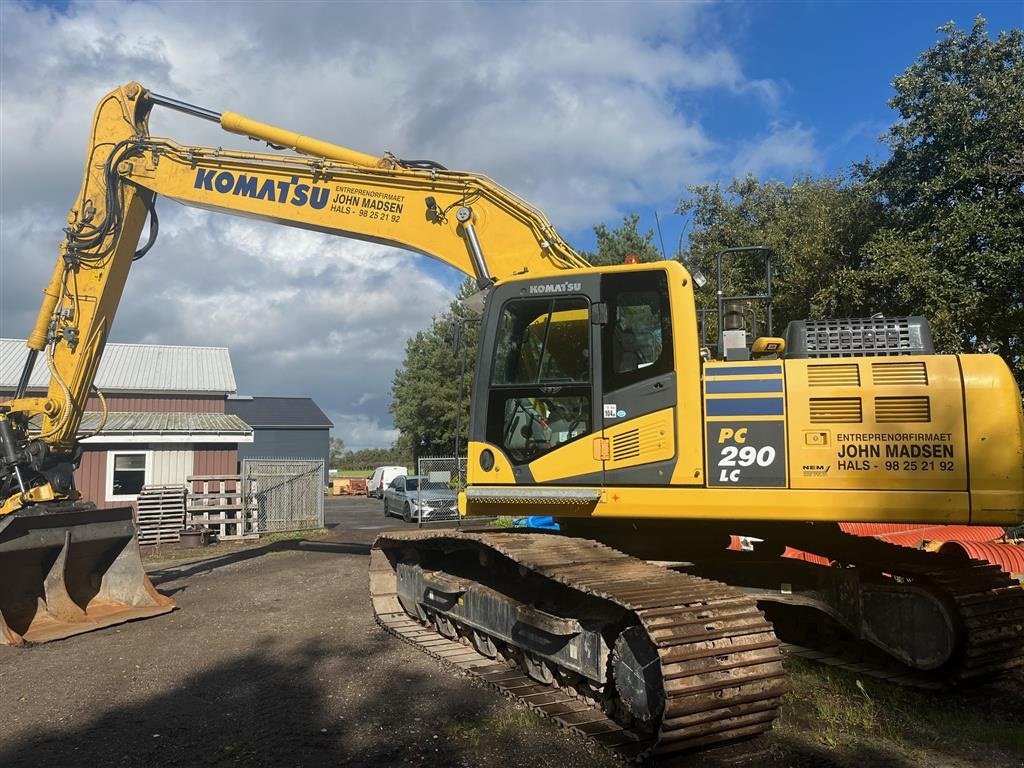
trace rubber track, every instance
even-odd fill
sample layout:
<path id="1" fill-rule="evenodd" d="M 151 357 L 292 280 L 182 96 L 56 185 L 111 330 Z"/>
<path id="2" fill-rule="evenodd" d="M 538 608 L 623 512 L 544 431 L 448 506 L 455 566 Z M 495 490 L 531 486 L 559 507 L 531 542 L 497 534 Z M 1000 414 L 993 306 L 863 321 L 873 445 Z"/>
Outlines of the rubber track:
<path id="1" fill-rule="evenodd" d="M 905 686 L 926 689 L 947 689 L 988 679 L 1024 664 L 1024 587 L 995 565 L 980 560 L 964 560 L 937 553 L 911 549 L 876 539 L 835 531 L 816 539 L 811 551 L 842 563 L 877 570 L 895 576 L 908 577 L 945 598 L 964 634 L 964 641 L 956 657 L 940 669 L 932 671 L 913 670 L 878 650 L 856 640 L 826 648 L 811 648 L 783 643 L 783 652 Z"/>
<path id="2" fill-rule="evenodd" d="M 756 736 L 770 729 L 786 686 L 778 640 L 753 599 L 726 585 L 676 572 L 632 558 L 597 542 L 555 535 L 519 533 L 437 533 L 425 532 L 380 535 L 372 548 L 370 569 L 371 597 L 378 622 L 385 629 L 448 664 L 469 673 L 563 725 L 626 758 L 641 761 L 651 756 L 693 750 Z M 383 548 L 401 549 L 413 545 L 447 549 L 488 548 L 539 575 L 620 606 L 633 615 L 657 647 L 661 661 L 666 701 L 657 737 L 620 725 L 591 704 L 555 688 L 538 684 L 513 665 L 495 662 L 423 625 L 405 613 L 398 602 L 395 572 Z"/>

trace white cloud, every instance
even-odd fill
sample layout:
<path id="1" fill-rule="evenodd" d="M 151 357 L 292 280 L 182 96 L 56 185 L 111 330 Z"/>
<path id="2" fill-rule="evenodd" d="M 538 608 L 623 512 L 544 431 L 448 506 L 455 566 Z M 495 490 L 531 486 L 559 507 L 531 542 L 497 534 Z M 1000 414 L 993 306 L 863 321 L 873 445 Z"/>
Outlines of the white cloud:
<path id="1" fill-rule="evenodd" d="M 773 125 L 768 133 L 757 137 L 741 146 L 733 161 L 733 171 L 735 176 L 744 176 L 749 173 L 761 178 L 786 176 L 819 171 L 823 164 L 823 158 L 816 145 L 814 132 L 798 123 L 791 126 Z"/>
<path id="2" fill-rule="evenodd" d="M 680 94 L 724 94 L 765 104 L 779 101 L 781 90 L 772 80 L 748 78 L 735 55 L 708 33 L 714 9 L 695 4 L 630 4 L 248 3 L 72 2 L 65 11 L 28 3 L 0 3 L 0 321 L 5 335 L 25 335 L 34 317 L 40 290 L 50 272 L 67 210 L 78 188 L 92 111 L 100 96 L 117 84 L 136 79 L 154 91 L 219 110 L 227 109 L 376 154 L 385 150 L 487 174 L 542 208 L 558 227 L 572 231 L 668 197 L 720 170 L 715 159 L 727 153 L 692 114 L 681 110 Z M 162 201 L 160 242 L 134 269 L 113 332 L 114 340 L 230 346 L 241 392 L 253 395 L 313 395 L 350 445 L 383 445 L 394 437 L 387 405 L 391 376 L 404 355 L 405 341 L 451 300 L 459 275 L 425 267 L 423 259 L 401 251 L 192 210 Z M 151 119 L 151 131 L 183 142 L 252 148 L 244 138 L 225 135 L 214 125 L 162 110 Z M 746 149 L 750 166 L 803 162 L 794 147 L 813 153 L 810 134 L 798 126 Z"/>

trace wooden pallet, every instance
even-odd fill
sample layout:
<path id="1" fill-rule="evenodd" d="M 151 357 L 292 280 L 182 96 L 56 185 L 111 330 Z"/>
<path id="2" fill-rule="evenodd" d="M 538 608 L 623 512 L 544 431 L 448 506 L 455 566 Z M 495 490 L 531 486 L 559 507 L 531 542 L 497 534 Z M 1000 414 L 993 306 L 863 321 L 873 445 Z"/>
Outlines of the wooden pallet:
<path id="1" fill-rule="evenodd" d="M 180 533 L 185 525 L 185 498 L 186 490 L 183 485 L 147 485 L 142 488 L 137 501 L 137 526 L 139 543 L 145 545 L 176 543 L 180 540 Z"/>
<path id="2" fill-rule="evenodd" d="M 188 492 L 187 497 L 186 518 L 188 526 L 202 526 L 214 531 L 220 540 L 235 540 L 259 537 L 254 530 L 246 510 L 243 487 L 240 475 L 235 475 L 193 475 L 187 477 Z"/>

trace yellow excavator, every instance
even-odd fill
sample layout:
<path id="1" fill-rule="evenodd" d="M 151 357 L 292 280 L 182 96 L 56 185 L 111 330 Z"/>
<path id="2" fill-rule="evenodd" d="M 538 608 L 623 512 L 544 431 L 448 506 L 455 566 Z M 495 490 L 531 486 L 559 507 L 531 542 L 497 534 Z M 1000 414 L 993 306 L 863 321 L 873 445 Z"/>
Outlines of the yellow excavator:
<path id="1" fill-rule="evenodd" d="M 131 265 L 149 250 L 157 234 L 156 195 L 200 207 L 414 250 L 470 274 L 485 295 L 469 431 L 467 485 L 457 501 L 462 516 L 551 515 L 560 531 L 421 531 L 381 535 L 370 554 L 370 597 L 381 626 L 630 758 L 685 751 L 750 737 L 770 729 L 785 689 L 779 639 L 803 655 L 908 685 L 940 689 L 982 679 L 1024 662 L 1024 590 L 995 567 L 847 535 L 838 521 L 1015 525 L 1024 521 L 1024 418 L 1019 391 L 1004 361 L 993 355 L 935 355 L 923 318 L 874 318 L 792 322 L 781 337 L 771 335 L 771 254 L 759 248 L 719 255 L 719 301 L 713 313 L 696 312 L 693 274 L 675 261 L 592 268 L 559 237 L 542 213 L 484 176 L 386 154 L 376 157 L 228 113 L 212 112 L 129 84 L 106 94 L 96 109 L 83 183 L 28 345 L 28 357 L 14 398 L 0 406 L 0 639 L 9 644 L 47 640 L 172 609 L 173 603 L 153 590 L 141 566 L 130 509 L 96 510 L 74 490 L 78 427 Z M 148 115 L 156 107 L 180 111 L 268 145 L 275 151 L 258 153 L 181 145 L 149 134 Z M 721 294 L 723 259 L 764 258 L 767 291 L 744 297 Z M 51 375 L 46 396 L 26 397 L 28 380 L 41 352 Z M 756 330 L 767 309 L 767 336 Z"/>

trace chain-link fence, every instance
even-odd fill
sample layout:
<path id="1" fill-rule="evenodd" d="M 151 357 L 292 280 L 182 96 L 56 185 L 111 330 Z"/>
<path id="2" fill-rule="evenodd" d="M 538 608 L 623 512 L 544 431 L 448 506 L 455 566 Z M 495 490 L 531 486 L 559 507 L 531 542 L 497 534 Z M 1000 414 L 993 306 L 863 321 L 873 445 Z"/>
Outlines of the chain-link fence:
<path id="1" fill-rule="evenodd" d="M 458 511 L 457 501 L 459 492 L 465 488 L 466 468 L 466 457 L 448 457 L 423 457 L 418 460 L 418 481 L 415 499 L 418 511 L 416 519 L 421 528 L 424 524 L 461 522 Z"/>
<path id="2" fill-rule="evenodd" d="M 324 526 L 323 497 L 324 460 L 284 459 L 243 459 L 241 475 L 244 487 L 246 511 L 254 530 L 259 534 L 316 529 Z"/>

